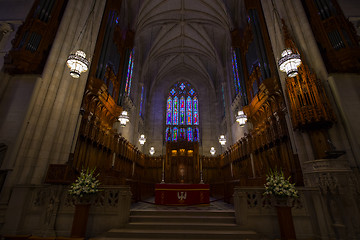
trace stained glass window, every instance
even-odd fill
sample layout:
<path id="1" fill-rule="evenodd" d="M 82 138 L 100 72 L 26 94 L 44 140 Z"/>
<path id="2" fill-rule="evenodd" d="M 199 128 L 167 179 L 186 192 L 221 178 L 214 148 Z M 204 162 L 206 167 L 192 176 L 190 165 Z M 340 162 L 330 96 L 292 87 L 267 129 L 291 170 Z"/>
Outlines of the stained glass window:
<path id="1" fill-rule="evenodd" d="M 186 139 L 185 130 L 184 128 L 180 128 L 180 136 L 179 136 L 181 140 L 185 140 Z"/>
<path id="2" fill-rule="evenodd" d="M 171 131 L 170 127 L 167 127 L 166 130 L 166 141 L 171 141 Z"/>
<path id="3" fill-rule="evenodd" d="M 184 125 L 185 123 L 185 98 L 182 96 L 180 100 L 180 125 Z"/>
<path id="4" fill-rule="evenodd" d="M 192 100 L 190 96 L 189 95 L 186 102 L 187 108 L 187 125 L 192 125 Z"/>
<path id="5" fill-rule="evenodd" d="M 232 52 L 232 65 L 233 69 L 234 81 L 235 91 L 236 95 L 238 94 L 241 88 L 240 86 L 240 82 L 238 68 L 236 52 L 233 49 Z"/>
<path id="6" fill-rule="evenodd" d="M 187 132 L 187 137 L 188 141 L 193 141 L 193 129 L 190 127 L 188 127 Z"/>
<path id="7" fill-rule="evenodd" d="M 198 106 L 198 100 L 196 96 L 195 96 L 193 100 L 193 124 L 195 125 L 199 125 L 199 121 Z"/>
<path id="8" fill-rule="evenodd" d="M 173 136 L 172 140 L 175 141 L 177 141 L 178 137 L 178 129 L 179 128 L 175 127 L 173 129 Z"/>
<path id="9" fill-rule="evenodd" d="M 199 130 L 196 126 L 194 129 L 193 141 L 198 141 L 199 139 Z"/>
<path id="10" fill-rule="evenodd" d="M 171 97 L 168 97 L 167 104 L 167 115 L 166 119 L 167 123 L 165 124 L 169 125 L 172 124 L 172 101 Z"/>
<path id="11" fill-rule="evenodd" d="M 178 121 L 179 113 L 178 104 L 179 106 L 178 101 L 179 101 L 177 96 L 175 96 L 173 102 L 173 119 L 172 124 L 174 125 L 178 125 Z"/>
<path id="12" fill-rule="evenodd" d="M 144 90 L 144 86 L 142 86 L 141 96 L 140 101 L 140 107 L 139 116 L 142 116 L 142 112 L 143 100 Z"/>
<path id="13" fill-rule="evenodd" d="M 197 127 L 199 124 L 199 119 L 198 98 L 196 92 L 189 82 L 178 82 L 170 89 L 168 99 L 167 97 L 166 118 L 166 124 L 167 126 L 165 134 L 166 141 L 199 141 L 199 128 Z"/>
<path id="14" fill-rule="evenodd" d="M 131 87 L 131 83 L 133 71 L 134 61 L 133 57 L 134 53 L 134 51 L 133 49 L 130 53 L 128 64 L 128 67 L 126 80 L 125 91 L 126 95 L 130 96 Z"/>

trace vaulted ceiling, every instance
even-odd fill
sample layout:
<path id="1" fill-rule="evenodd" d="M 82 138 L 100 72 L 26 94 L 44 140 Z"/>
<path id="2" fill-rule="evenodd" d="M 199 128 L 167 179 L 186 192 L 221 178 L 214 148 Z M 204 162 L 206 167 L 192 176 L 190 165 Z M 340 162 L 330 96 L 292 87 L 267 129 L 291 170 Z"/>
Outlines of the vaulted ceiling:
<path id="1" fill-rule="evenodd" d="M 238 20 L 239 13 L 243 10 L 242 3 L 244 1 L 233 0 L 224 1 L 220 0 L 149 0 L 145 1 L 141 0 L 136 1 L 132 0 L 123 1 L 128 26 L 135 32 L 135 48 L 138 67 L 141 66 L 140 81 L 150 85 L 150 87 L 164 81 L 168 82 L 178 78 L 191 79 L 216 88 L 218 83 L 224 77 L 224 68 L 229 57 L 231 42 L 230 35 L 230 31 L 242 22 Z"/>

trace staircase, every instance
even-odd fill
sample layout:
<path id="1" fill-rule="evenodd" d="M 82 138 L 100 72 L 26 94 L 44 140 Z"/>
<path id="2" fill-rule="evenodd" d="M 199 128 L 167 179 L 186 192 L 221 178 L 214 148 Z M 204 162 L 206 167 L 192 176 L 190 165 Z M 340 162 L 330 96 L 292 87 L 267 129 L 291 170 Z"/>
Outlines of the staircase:
<path id="1" fill-rule="evenodd" d="M 221 211 L 217 210 L 197 210 L 200 208 L 182 210 L 180 207 L 180 210 L 159 210 L 155 209 L 145 210 L 131 210 L 129 222 L 123 229 L 112 229 L 96 239 L 108 240 L 117 239 L 127 240 L 131 239 L 133 240 L 137 239 L 141 240 L 150 239 L 190 239 L 238 239 L 261 239 L 261 237 L 255 232 L 236 225 L 234 211 L 228 210 Z"/>

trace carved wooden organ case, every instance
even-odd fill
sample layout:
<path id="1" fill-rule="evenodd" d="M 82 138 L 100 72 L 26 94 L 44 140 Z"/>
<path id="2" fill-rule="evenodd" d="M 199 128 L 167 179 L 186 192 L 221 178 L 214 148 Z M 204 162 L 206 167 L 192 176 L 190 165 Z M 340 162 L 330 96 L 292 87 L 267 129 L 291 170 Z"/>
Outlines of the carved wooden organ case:
<path id="1" fill-rule="evenodd" d="M 236 99 L 242 99 L 243 110 L 252 126 L 250 133 L 246 135 L 225 152 L 222 159 L 225 179 L 227 181 L 238 179 L 240 185 L 262 185 L 265 180 L 265 176 L 270 168 L 282 168 L 286 175 L 290 175 L 298 184 L 302 184 L 302 175 L 297 155 L 293 154 L 285 117 L 286 108 L 275 61 L 262 10 L 261 2 L 257 0 L 255 1 L 245 0 L 245 6 L 248 16 L 248 20 L 244 29 L 237 29 L 232 32 L 232 47 L 238 52 L 238 68 L 243 82 L 242 89 L 239 93 L 241 97 L 236 96 Z"/>
<path id="2" fill-rule="evenodd" d="M 129 30 L 122 30 L 119 24 L 121 16 L 120 15 L 121 1 L 107 0 L 95 48 L 94 56 L 91 65 L 88 79 L 83 99 L 82 106 L 83 112 L 79 135 L 74 158 L 74 166 L 78 169 L 82 167 L 96 167 L 104 169 L 115 168 L 117 160 L 125 153 L 122 145 L 127 146 L 126 148 L 136 156 L 139 151 L 120 136 L 116 132 L 113 128 L 114 124 L 120 115 L 122 110 L 121 101 L 123 97 L 127 67 L 126 64 L 129 58 L 129 53 L 133 49 L 134 34 Z"/>

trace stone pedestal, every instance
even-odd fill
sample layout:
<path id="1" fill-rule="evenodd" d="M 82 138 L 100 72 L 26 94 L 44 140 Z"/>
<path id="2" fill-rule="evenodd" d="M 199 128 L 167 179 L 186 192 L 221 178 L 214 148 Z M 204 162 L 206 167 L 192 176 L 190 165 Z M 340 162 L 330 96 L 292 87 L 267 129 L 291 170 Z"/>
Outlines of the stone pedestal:
<path id="1" fill-rule="evenodd" d="M 75 210 L 72 227 L 71 233 L 71 237 L 76 237 L 78 238 L 85 237 L 87 224 L 88 219 L 89 211 L 91 204 L 76 204 L 75 206 Z"/>
<path id="2" fill-rule="evenodd" d="M 296 239 L 295 229 L 291 212 L 291 207 L 289 206 L 276 206 L 278 218 L 279 225 L 280 229 L 281 237 L 282 240 L 289 240 Z"/>

